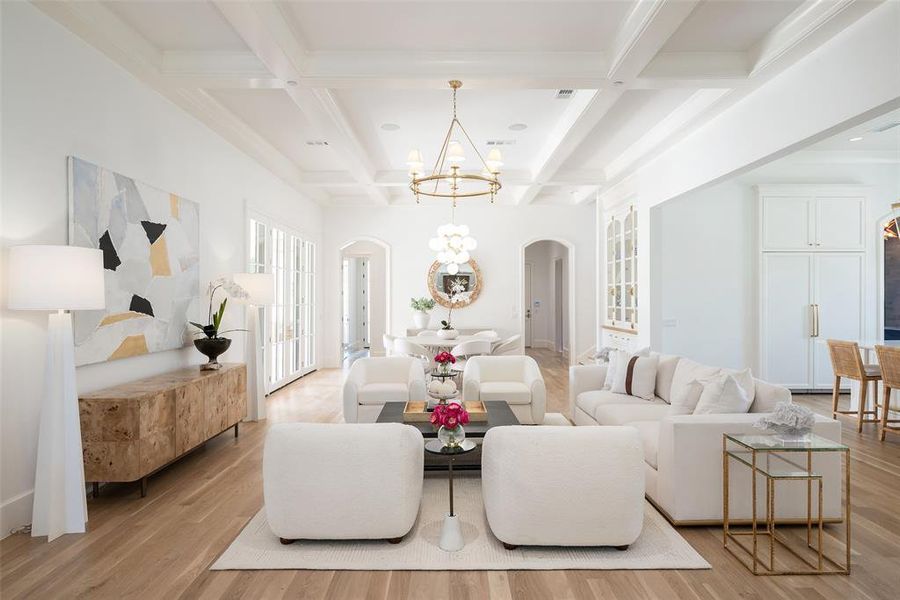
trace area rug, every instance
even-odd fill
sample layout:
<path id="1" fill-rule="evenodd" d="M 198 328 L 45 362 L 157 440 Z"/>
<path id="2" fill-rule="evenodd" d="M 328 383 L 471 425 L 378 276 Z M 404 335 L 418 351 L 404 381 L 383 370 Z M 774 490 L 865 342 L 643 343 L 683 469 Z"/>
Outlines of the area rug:
<path id="1" fill-rule="evenodd" d="M 444 475 L 429 474 L 424 483 L 422 508 L 414 528 L 399 544 L 393 545 L 385 541 L 300 541 L 284 546 L 268 527 L 264 508 L 258 512 L 213 565 L 210 570 L 263 570 L 286 569 L 325 570 L 556 570 L 579 569 L 601 570 L 706 569 L 710 566 L 646 500 L 643 530 L 638 540 L 625 551 L 603 548 L 522 547 L 508 551 L 490 532 L 482 504 L 481 483 L 479 476 L 460 476 L 454 479 L 456 512 L 460 515 L 466 545 L 461 551 L 450 553 L 440 550 L 438 542 L 444 513 L 447 509 L 447 484 Z"/>

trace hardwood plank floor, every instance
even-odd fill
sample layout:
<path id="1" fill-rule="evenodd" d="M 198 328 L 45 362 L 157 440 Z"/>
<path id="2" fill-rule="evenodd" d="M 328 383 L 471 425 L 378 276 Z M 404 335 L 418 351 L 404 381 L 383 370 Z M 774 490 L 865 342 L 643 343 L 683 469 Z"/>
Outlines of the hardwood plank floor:
<path id="1" fill-rule="evenodd" d="M 853 571 L 850 576 L 754 577 L 722 548 L 720 527 L 679 528 L 679 532 L 714 566 L 710 571 L 533 571 L 445 573 L 421 572 L 284 571 L 214 572 L 206 570 L 262 505 L 261 460 L 266 423 L 244 423 L 238 440 L 227 433 L 151 478 L 148 497 L 141 499 L 137 485 L 104 485 L 100 498 L 88 500 L 90 520 L 87 534 L 63 536 L 50 544 L 19 533 L 0 541 L 0 598 L 167 598 L 450 599 L 647 598 L 724 599 L 728 598 L 793 599 L 897 598 L 900 585 L 900 435 L 880 443 L 871 424 L 859 435 L 849 419 L 843 421 L 844 442 L 852 447 L 853 521 Z M 272 395 L 268 405 L 269 422 L 299 421 L 340 422 L 340 369 L 316 372 Z M 568 376 L 565 362 L 554 352 L 539 350 L 531 352 L 541 363 L 548 389 L 548 411 L 566 412 Z M 796 400 L 825 415 L 830 411 L 830 396 L 795 396 Z M 838 539 L 843 529 L 830 527 Z"/>

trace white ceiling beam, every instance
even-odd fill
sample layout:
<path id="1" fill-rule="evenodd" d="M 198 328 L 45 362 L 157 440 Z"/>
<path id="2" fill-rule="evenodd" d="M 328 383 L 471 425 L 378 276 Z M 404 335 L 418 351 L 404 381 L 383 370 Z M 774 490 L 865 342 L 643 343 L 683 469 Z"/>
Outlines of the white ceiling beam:
<path id="1" fill-rule="evenodd" d="M 529 204 L 539 195 L 541 186 L 547 184 L 622 95 L 627 83 L 635 79 L 659 52 L 669 38 L 687 17 L 697 4 L 696 0 L 639 0 L 617 33 L 606 76 L 615 86 L 619 83 L 623 84 L 608 90 L 603 90 L 595 94 L 575 118 L 566 114 L 554 134 L 562 129 L 566 132 L 562 135 L 551 135 L 535 169 L 535 183 L 527 189 L 519 199 L 519 204 Z"/>
<path id="2" fill-rule="evenodd" d="M 201 89 L 176 87 L 163 73 L 167 53 L 161 52 L 140 34 L 101 3 L 84 1 L 80 2 L 35 2 L 39 9 L 112 59 L 140 80 L 198 119 L 231 143 L 298 190 L 302 189 L 302 175 L 296 164 L 240 119 Z"/>
<path id="3" fill-rule="evenodd" d="M 637 77 L 660 51 L 666 42 L 698 4 L 698 0 L 639 0 L 634 6 L 616 35 L 607 76 L 610 81 L 627 81 Z"/>
<path id="4" fill-rule="evenodd" d="M 307 67 L 308 54 L 303 42 L 278 5 L 274 3 L 239 3 L 216 0 L 214 4 L 269 72 L 285 81 L 298 80 Z M 326 89 L 313 89 L 297 86 L 287 86 L 285 90 L 318 133 L 327 140 L 331 149 L 340 156 L 347 169 L 359 183 L 366 186 L 367 193 L 379 204 L 386 205 L 390 200 L 385 190 L 374 185 L 375 169 L 360 139 L 330 92 Z"/>
<path id="5" fill-rule="evenodd" d="M 285 82 L 271 74 L 254 53 L 248 52 L 185 51 L 163 51 L 160 67 L 160 75 L 165 78 L 167 84 L 177 87 L 192 87 L 208 89 L 277 89 L 285 87 Z"/>
<path id="6" fill-rule="evenodd" d="M 630 87 L 634 89 L 657 89 L 665 87 L 691 87 L 696 88 L 713 87 L 738 87 L 747 83 L 750 71 L 747 53 L 743 52 L 661 52 L 653 58 Z"/>
<path id="7" fill-rule="evenodd" d="M 787 56 L 793 54 L 801 56 L 808 53 L 827 39 L 844 29 L 878 5 L 883 0 L 807 0 L 767 34 L 764 38 L 748 51 L 748 61 L 751 66 L 750 75 L 756 77 L 765 71 L 784 63 Z"/>

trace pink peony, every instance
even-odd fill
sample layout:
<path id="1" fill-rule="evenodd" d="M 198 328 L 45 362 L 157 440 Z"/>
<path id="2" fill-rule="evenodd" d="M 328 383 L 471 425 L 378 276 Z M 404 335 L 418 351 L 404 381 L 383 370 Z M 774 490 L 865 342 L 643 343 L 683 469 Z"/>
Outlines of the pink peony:
<path id="1" fill-rule="evenodd" d="M 449 429 L 455 429 L 459 423 L 457 417 L 452 415 L 446 417 L 443 425 Z"/>

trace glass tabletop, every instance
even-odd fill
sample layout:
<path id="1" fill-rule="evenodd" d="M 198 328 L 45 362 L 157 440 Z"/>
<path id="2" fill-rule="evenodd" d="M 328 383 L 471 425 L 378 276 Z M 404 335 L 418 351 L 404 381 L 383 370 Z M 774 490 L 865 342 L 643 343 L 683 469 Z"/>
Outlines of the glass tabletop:
<path id="1" fill-rule="evenodd" d="M 725 434 L 726 439 L 752 450 L 763 451 L 793 452 L 822 451 L 843 451 L 850 450 L 847 446 L 815 434 L 811 434 L 806 438 L 799 440 L 784 439 L 777 434 Z"/>

